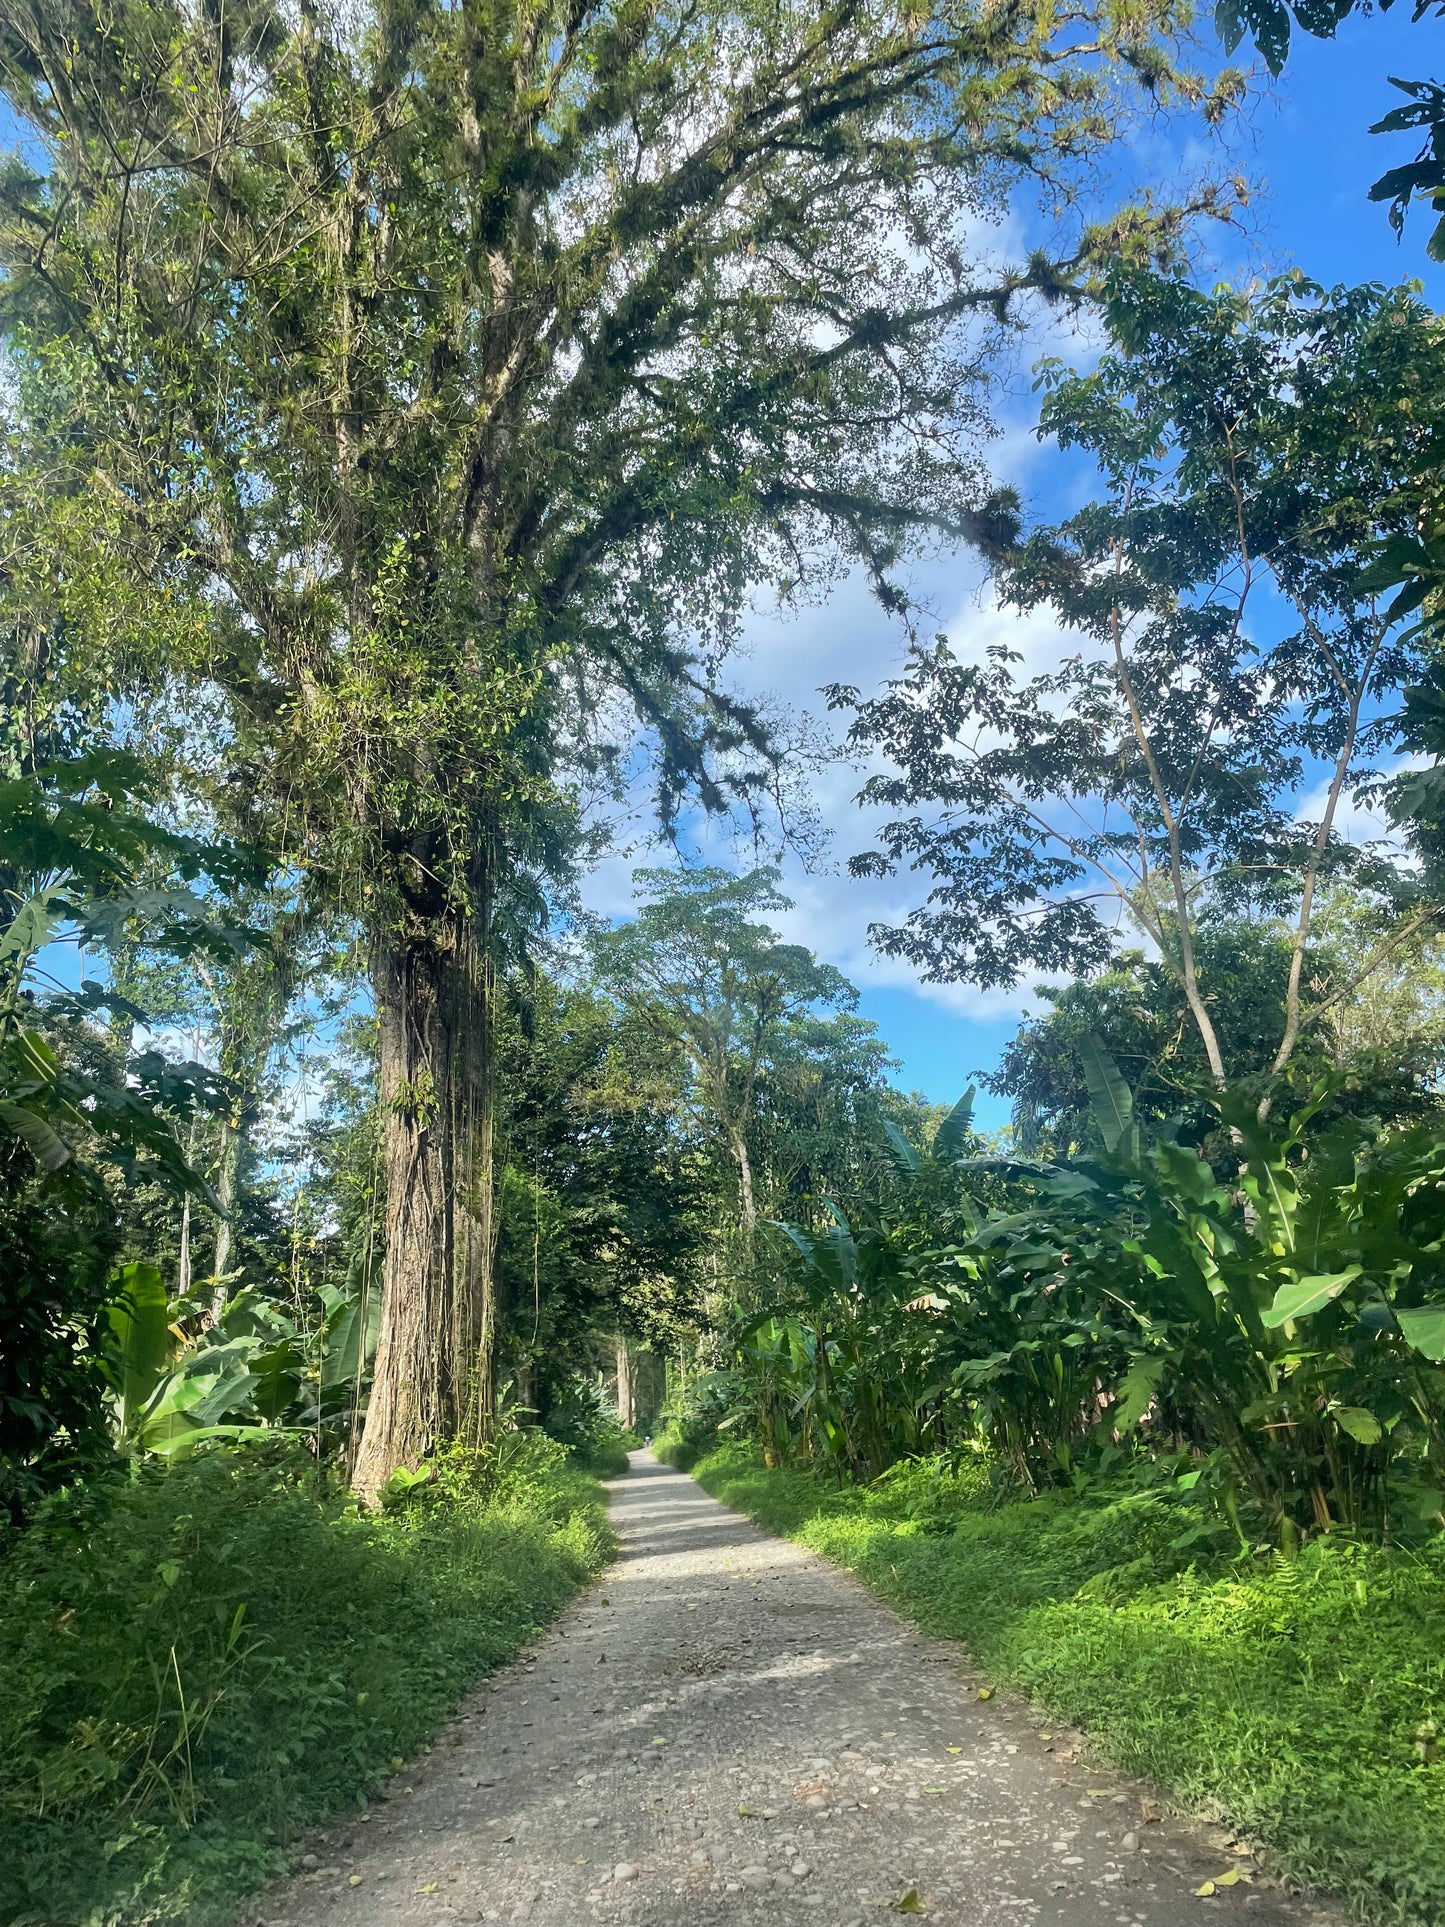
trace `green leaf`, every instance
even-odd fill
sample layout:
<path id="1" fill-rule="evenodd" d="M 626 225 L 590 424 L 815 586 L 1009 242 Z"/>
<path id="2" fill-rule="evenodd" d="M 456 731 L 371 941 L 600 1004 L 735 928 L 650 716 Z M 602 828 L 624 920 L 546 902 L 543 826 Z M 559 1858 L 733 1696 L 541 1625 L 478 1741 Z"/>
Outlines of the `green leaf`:
<path id="1" fill-rule="evenodd" d="M 404 1466 L 396 1469 L 383 1488 L 380 1496 L 382 1509 L 389 1511 L 401 1508 L 433 1481 L 435 1475 L 433 1466 L 428 1463 L 413 1470 Z"/>
<path id="2" fill-rule="evenodd" d="M 72 1155 L 70 1149 L 44 1118 L 24 1104 L 8 1100 L 0 1100 L 0 1127 L 21 1140 L 43 1170 L 54 1172 L 69 1161 Z"/>
<path id="3" fill-rule="evenodd" d="M 24 902 L 15 913 L 0 939 L 0 972 L 23 976 L 30 957 L 49 943 L 57 923 L 63 920 L 68 904 L 61 886 L 52 884 Z"/>
<path id="4" fill-rule="evenodd" d="M 940 1125 L 934 1139 L 932 1149 L 934 1157 L 942 1159 L 952 1158 L 960 1155 L 971 1129 L 977 1087 L 970 1085 Z"/>
<path id="5" fill-rule="evenodd" d="M 307 1437 L 304 1428 L 269 1428 L 256 1425 L 224 1424 L 193 1426 L 177 1422 L 172 1429 L 154 1438 L 147 1437 L 147 1448 L 172 1463 L 185 1458 L 201 1444 L 218 1439 L 234 1444 L 265 1439 Z M 232 1638 L 238 1628 L 233 1620 Z"/>
<path id="6" fill-rule="evenodd" d="M 1337 1273 L 1311 1275 L 1289 1281 L 1278 1288 L 1271 1306 L 1262 1315 L 1261 1321 L 1266 1328 L 1275 1329 L 1290 1321 L 1312 1315 L 1334 1300 L 1352 1282 L 1362 1274 L 1362 1267 L 1357 1264 Z"/>
<path id="7" fill-rule="evenodd" d="M 919 1154 L 893 1120 L 884 1120 L 883 1129 L 900 1172 L 908 1178 L 916 1177 L 920 1167 Z"/>
<path id="8" fill-rule="evenodd" d="M 1395 1315 L 1400 1331 L 1412 1347 L 1434 1362 L 1445 1362 L 1445 1303 L 1408 1310 L 1397 1309 Z"/>
<path id="9" fill-rule="evenodd" d="M 161 1273 L 155 1265 L 135 1261 L 120 1268 L 116 1275 L 121 1291 L 106 1313 L 118 1351 L 118 1388 L 120 1392 L 122 1433 L 131 1432 L 169 1365 L 177 1343 L 170 1329 L 168 1299 Z"/>
<path id="10" fill-rule="evenodd" d="M 1118 1387 L 1118 1400 L 1111 1414 L 1115 1428 L 1120 1432 L 1128 1432 L 1137 1427 L 1156 1396 L 1166 1368 L 1166 1362 L 1161 1356 L 1135 1356 Z"/>
<path id="11" fill-rule="evenodd" d="M 1371 1446 L 1378 1443 L 1383 1436 L 1383 1428 L 1377 1418 L 1365 1408 L 1355 1407 L 1340 1407 L 1333 1410 L 1332 1415 L 1342 1430 L 1362 1445 Z"/>
<path id="12" fill-rule="evenodd" d="M 1128 1130 L 1133 1118 L 1133 1099 L 1113 1059 L 1096 1034 L 1089 1032 L 1079 1037 L 1076 1048 L 1082 1064 L 1089 1093 L 1091 1109 L 1106 1149 L 1113 1153 Z"/>
<path id="13" fill-rule="evenodd" d="M 1235 0 L 1217 0 L 1214 19 L 1215 27 L 1226 55 L 1232 55 L 1243 38 L 1244 26 Z"/>

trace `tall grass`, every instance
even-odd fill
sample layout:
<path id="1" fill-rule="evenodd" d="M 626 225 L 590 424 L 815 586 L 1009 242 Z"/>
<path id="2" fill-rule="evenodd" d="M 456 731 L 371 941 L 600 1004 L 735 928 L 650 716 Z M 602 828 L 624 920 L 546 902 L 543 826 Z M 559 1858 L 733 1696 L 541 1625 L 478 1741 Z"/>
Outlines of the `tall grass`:
<path id="1" fill-rule="evenodd" d="M 519 1464 L 496 1491 L 469 1493 L 458 1483 L 396 1515 L 357 1517 L 341 1492 L 319 1492 L 308 1461 L 273 1449 L 216 1452 L 54 1500 L 0 1555 L 0 1921 L 7 1927 L 115 1927 L 174 1920 L 198 1927 L 229 1918 L 241 1896 L 285 1865 L 285 1844 L 304 1825 L 360 1799 L 384 1777 L 391 1759 L 419 1747 L 472 1680 L 509 1657 L 601 1564 L 611 1545 L 597 1487 L 562 1464 L 559 1447 L 538 1464 Z"/>

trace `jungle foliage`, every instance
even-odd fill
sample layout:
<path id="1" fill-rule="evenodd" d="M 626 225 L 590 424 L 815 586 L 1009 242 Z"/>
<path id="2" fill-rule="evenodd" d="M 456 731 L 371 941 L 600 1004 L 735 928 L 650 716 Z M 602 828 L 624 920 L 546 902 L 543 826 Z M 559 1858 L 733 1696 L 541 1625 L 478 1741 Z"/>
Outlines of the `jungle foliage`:
<path id="1" fill-rule="evenodd" d="M 611 1546 L 597 1487 L 565 1468 L 565 1450 L 536 1439 L 482 1465 L 453 1456 L 426 1493 L 381 1515 L 359 1516 L 342 1488 L 318 1489 L 310 1455 L 281 1439 L 100 1478 L 46 1501 L 0 1562 L 0 1919 L 59 1923 L 79 1920 L 229 1922 L 241 1897 L 287 1868 L 297 1827 L 360 1808 L 397 1761 L 418 1751 L 477 1676 L 510 1658 L 603 1562 Z"/>
<path id="2" fill-rule="evenodd" d="M 0 202 L 0 1921 L 215 1921 L 282 1862 L 295 1826 L 363 1798 L 478 1672 L 510 1655 L 606 1551 L 588 1471 L 616 1472 L 666 1392 L 672 1456 L 758 1479 L 757 1501 L 866 1527 L 859 1567 L 946 1631 L 961 1623 L 1018 1678 L 1094 1717 L 1111 1667 L 1170 1704 L 1197 1628 L 1220 1706 L 1237 1707 L 1208 1627 L 1300 1626 L 1305 1665 L 1378 1593 L 1390 1634 L 1350 1664 L 1389 1715 L 1340 1716 L 1316 1810 L 1338 1844 L 1309 1858 L 1298 1778 L 1248 1785 L 1256 1818 L 1305 1866 L 1363 1891 L 1345 1755 L 1385 1733 L 1381 1786 L 1411 1817 L 1377 1875 L 1403 1920 L 1437 1905 L 1416 1822 L 1436 1763 L 1402 1600 L 1433 1630 L 1445 1494 L 1445 872 L 1444 335 L 1416 288 L 1197 285 L 1186 244 L 1239 190 L 1213 175 L 1101 203 L 1108 161 L 1165 114 L 1214 128 L 1244 100 L 1246 77 L 1199 54 L 1188 0 L 692 5 L 19 0 L 0 9 L 0 88 L 16 131 Z M 856 879 L 924 878 L 873 940 L 930 977 L 995 988 L 1050 977 L 986 1086 L 1015 1104 L 1005 1131 L 896 1088 L 888 1046 L 782 886 L 786 864 L 825 861 L 812 793 L 847 754 L 866 767 Z M 909 635 L 904 668 L 879 689 L 832 688 L 849 744 L 731 684 L 727 663 L 761 597 L 788 611 L 851 570 Z M 999 376 L 1027 321 L 1052 307 L 1103 330 L 1089 366 L 1039 365 L 1040 433 L 1097 471 L 1096 499 L 1045 525 L 987 467 Z M 981 555 L 1002 611 L 1051 628 L 1047 663 L 925 636 L 909 561 L 940 541 Z M 627 915 L 590 915 L 581 882 L 641 816 L 694 852 L 741 831 L 745 860 L 638 867 Z M 1396 210 L 1440 197 L 1439 88 L 1420 82 L 1389 124 L 1430 144 L 1379 186 Z M 1241 0 L 1218 23 L 1278 66 L 1291 26 L 1327 33 L 1349 5 Z M 1212 1798 L 1242 1754 L 1200 1742 L 1193 1780 L 1126 1694 L 1129 1756 Z M 1291 1680 L 1239 1744 L 1271 1747 L 1308 1692 Z M 1027 204 L 1038 245 L 1016 253 L 1008 217 Z"/>

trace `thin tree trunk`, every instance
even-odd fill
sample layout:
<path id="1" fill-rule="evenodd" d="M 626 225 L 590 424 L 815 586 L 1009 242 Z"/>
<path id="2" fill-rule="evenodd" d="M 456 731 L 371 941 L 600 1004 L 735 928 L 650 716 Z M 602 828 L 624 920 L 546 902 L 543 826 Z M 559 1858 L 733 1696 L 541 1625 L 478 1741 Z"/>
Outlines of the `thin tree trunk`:
<path id="1" fill-rule="evenodd" d="M 739 1172 L 740 1196 L 740 1216 L 743 1229 L 750 1239 L 755 1230 L 757 1221 L 753 1172 L 744 1134 L 739 1130 L 733 1134 L 732 1147 Z"/>
<path id="2" fill-rule="evenodd" d="M 183 1298 L 189 1295 L 192 1271 L 191 1262 L 191 1198 L 188 1190 L 184 1196 L 181 1221 L 176 1293 L 177 1297 Z"/>
<path id="3" fill-rule="evenodd" d="M 235 1209 L 241 1140 L 241 1127 L 227 1116 L 221 1123 L 215 1193 L 222 1212 L 217 1221 L 210 1316 L 212 1323 L 218 1323 L 223 1314 L 230 1291 L 225 1275 L 230 1267 L 233 1242 L 232 1215 Z"/>
<path id="4" fill-rule="evenodd" d="M 1193 939 L 1192 917 L 1186 885 L 1179 820 L 1162 778 L 1127 663 L 1118 603 L 1111 610 L 1111 634 L 1117 677 L 1129 711 L 1132 730 L 1143 759 L 1168 838 L 1170 885 L 1176 919 L 1180 957 L 1177 973 L 1186 1001 L 1196 1024 L 1215 1085 L 1222 1090 L 1227 1084 L 1226 1070 L 1217 1035 L 1198 984 Z M 1147 862 L 1141 880 L 1148 886 Z M 1160 941 L 1167 962 L 1172 964 L 1165 945 Z"/>
<path id="5" fill-rule="evenodd" d="M 635 1414 L 631 1360 L 625 1336 L 618 1334 L 615 1341 L 616 1352 L 617 1404 L 619 1422 L 625 1431 L 631 1428 Z"/>
<path id="6" fill-rule="evenodd" d="M 377 939 L 373 972 L 378 1013 L 386 1205 L 384 1276 L 380 1328 L 372 1388 L 352 1485 L 363 1499 L 375 1503 L 394 1471 L 417 1462 L 446 1439 L 489 1437 L 494 1419 L 496 1326 L 493 1149 L 495 1114 L 489 1043 L 491 1003 L 484 939 L 479 941 L 476 920 L 434 919 L 420 936 Z"/>
<path id="7" fill-rule="evenodd" d="M 192 1228 L 191 1194 L 187 1189 L 183 1200 L 177 1275 L 176 1295 L 180 1298 L 188 1298 L 192 1280 L 191 1232 Z M 186 1157 L 188 1166 L 194 1164 L 198 1135 L 198 1120 L 193 1116 L 189 1130 Z M 193 1056 L 199 1057 L 199 1049 L 193 1051 Z"/>

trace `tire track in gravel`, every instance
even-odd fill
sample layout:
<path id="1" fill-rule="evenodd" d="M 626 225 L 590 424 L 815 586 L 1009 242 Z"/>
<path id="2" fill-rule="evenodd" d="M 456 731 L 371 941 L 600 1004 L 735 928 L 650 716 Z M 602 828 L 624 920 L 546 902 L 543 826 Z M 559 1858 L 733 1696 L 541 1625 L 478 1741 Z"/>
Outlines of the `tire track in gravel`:
<path id="1" fill-rule="evenodd" d="M 1085 1762 L 1075 1735 L 1043 1736 L 1035 1713 L 1004 1695 L 978 1701 L 981 1676 L 960 1648 L 925 1639 L 845 1573 L 726 1510 L 686 1477 L 638 1452 L 630 1475 L 610 1485 L 620 1559 L 525 1655 L 474 1693 L 428 1752 L 407 1766 L 367 1811 L 311 1837 L 305 1870 L 246 1909 L 244 1927 L 450 1927 L 451 1922 L 624 1923 L 626 1927 L 867 1927 L 899 1903 L 946 1927 L 1178 1927 L 1182 1921 L 1240 1920 L 1264 1927 L 1332 1926 L 1340 1916 L 1287 1895 L 1257 1875 L 1200 1900 L 1202 1882 L 1253 1864 L 1229 1835 L 1164 1819 L 1142 1783 Z"/>

